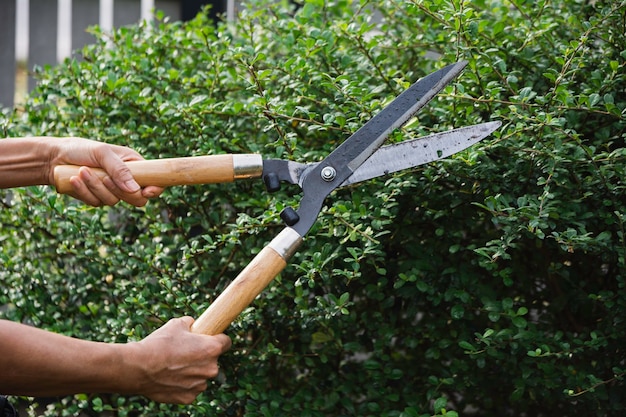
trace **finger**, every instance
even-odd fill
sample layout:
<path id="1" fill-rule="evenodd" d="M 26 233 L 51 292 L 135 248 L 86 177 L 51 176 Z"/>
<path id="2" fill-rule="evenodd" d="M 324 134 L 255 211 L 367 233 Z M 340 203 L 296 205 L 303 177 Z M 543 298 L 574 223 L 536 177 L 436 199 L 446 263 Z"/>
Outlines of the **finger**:
<path id="1" fill-rule="evenodd" d="M 109 176 L 105 176 L 102 181 L 106 188 L 120 199 L 124 201 L 137 207 L 144 207 L 148 200 L 144 197 L 141 190 L 136 192 L 132 193 L 125 192 L 118 187 Z"/>
<path id="2" fill-rule="evenodd" d="M 164 188 L 155 186 L 147 186 L 149 187 L 145 187 L 142 191 L 142 195 L 146 198 L 154 198 L 160 196 L 164 190 Z"/>
<path id="3" fill-rule="evenodd" d="M 115 184 L 123 191 L 127 193 L 134 193 L 140 191 L 140 186 L 134 179 L 130 170 L 117 153 L 111 151 L 110 147 L 101 147 L 96 150 L 96 157 L 102 166 L 112 179 Z"/>
<path id="4" fill-rule="evenodd" d="M 185 327 L 186 330 L 191 330 L 191 326 L 192 326 L 195 320 L 192 317 L 188 316 L 184 316 L 173 320 L 175 320 L 181 323 L 181 326 Z"/>
<path id="5" fill-rule="evenodd" d="M 204 372 L 202 377 L 204 380 L 209 379 L 213 379 L 217 378 L 220 372 L 220 369 L 218 365 L 217 361 L 210 363 L 206 368 L 205 366 Z"/>
<path id="6" fill-rule="evenodd" d="M 220 355 L 224 353 L 229 350 L 232 345 L 232 341 L 231 341 L 230 337 L 224 334 L 217 334 L 219 335 L 212 336 L 217 345 L 217 354 Z"/>
<path id="7" fill-rule="evenodd" d="M 88 167 L 81 167 L 78 173 L 79 178 L 83 181 L 93 196 L 94 196 L 104 205 L 112 206 L 117 204 L 121 199 L 104 184 L 106 177 L 102 179 L 95 175 L 93 173 Z"/>
<path id="8" fill-rule="evenodd" d="M 72 176 L 70 179 L 70 184 L 72 185 L 73 191 L 69 194 L 73 197 L 84 202 L 85 203 L 94 207 L 98 207 L 102 206 L 102 202 L 93 194 L 81 179 L 77 176 Z"/>
<path id="9" fill-rule="evenodd" d="M 224 333 L 211 336 L 201 335 L 201 336 L 206 338 L 210 338 L 211 342 L 211 346 L 209 348 L 211 356 L 218 356 L 224 353 L 229 350 L 232 345 L 231 338 L 225 334 Z M 185 329 L 190 331 L 195 319 L 189 316 L 184 316 L 177 319 L 173 319 L 178 321 Z"/>

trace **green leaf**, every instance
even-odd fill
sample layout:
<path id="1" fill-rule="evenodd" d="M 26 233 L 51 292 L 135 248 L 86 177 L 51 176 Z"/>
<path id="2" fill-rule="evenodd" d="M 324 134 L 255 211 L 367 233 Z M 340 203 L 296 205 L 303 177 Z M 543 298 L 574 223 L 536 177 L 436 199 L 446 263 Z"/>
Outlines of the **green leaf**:
<path id="1" fill-rule="evenodd" d="M 446 407 L 448 402 L 447 398 L 443 397 L 438 397 L 434 402 L 433 406 L 433 410 L 437 413 L 441 413 Z"/>
<path id="2" fill-rule="evenodd" d="M 594 94 L 589 95 L 589 106 L 592 107 L 599 103 L 600 99 L 600 95 L 596 93 L 592 93 Z"/>
<path id="3" fill-rule="evenodd" d="M 456 319 L 460 319 L 463 318 L 465 311 L 463 305 L 457 304 L 458 305 L 454 305 L 451 309 L 451 314 L 452 318 Z"/>
<path id="4" fill-rule="evenodd" d="M 518 328 L 526 328 L 527 324 L 527 322 L 524 318 L 517 316 L 512 318 L 512 323 Z"/>
<path id="5" fill-rule="evenodd" d="M 193 106 L 203 102 L 209 98 L 205 95 L 198 95 L 194 97 L 192 97 L 194 98 L 190 101 L 189 106 Z"/>
<path id="6" fill-rule="evenodd" d="M 459 344 L 459 346 L 463 349 L 467 351 L 474 351 L 476 350 L 474 346 L 473 345 L 466 341 L 460 341 Z"/>

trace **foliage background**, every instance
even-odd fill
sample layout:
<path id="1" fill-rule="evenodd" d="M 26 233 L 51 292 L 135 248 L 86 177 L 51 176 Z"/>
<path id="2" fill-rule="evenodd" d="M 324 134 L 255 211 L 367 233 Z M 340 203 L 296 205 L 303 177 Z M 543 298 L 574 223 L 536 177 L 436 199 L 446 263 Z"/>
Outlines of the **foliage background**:
<path id="1" fill-rule="evenodd" d="M 121 28 L 109 36 L 94 29 L 100 42 L 82 51 L 83 59 L 39 71 L 39 86 L 22 109 L 5 110 L 0 121 L 0 135 L 77 135 L 130 146 L 149 158 L 245 152 L 298 160 L 320 159 L 413 81 L 459 58 L 469 60 L 468 69 L 406 128 L 392 135 L 392 142 L 487 120 L 502 120 L 503 128 L 482 143 L 449 159 L 334 193 L 292 264 L 228 330 L 235 346 L 222 360 L 223 375 L 190 407 L 163 406 L 135 397 L 80 395 L 51 401 L 43 415 L 92 415 L 108 411 L 111 415 L 336 416 L 526 415 L 607 416 L 624 412 L 626 315 L 624 222 L 626 6 L 624 2 L 568 0 L 557 1 L 437 0 L 327 2 L 309 0 L 295 10 L 284 3 L 249 2 L 235 23 L 214 26 L 202 16 L 186 24 L 169 22 Z M 289 188 L 270 196 L 259 181 L 172 188 L 146 207 L 87 208 L 44 187 L 2 191 L 0 269 L 2 317 L 78 337 L 118 343 L 142 338 L 173 316 L 198 314 L 281 228 L 278 212 L 299 200 Z"/>

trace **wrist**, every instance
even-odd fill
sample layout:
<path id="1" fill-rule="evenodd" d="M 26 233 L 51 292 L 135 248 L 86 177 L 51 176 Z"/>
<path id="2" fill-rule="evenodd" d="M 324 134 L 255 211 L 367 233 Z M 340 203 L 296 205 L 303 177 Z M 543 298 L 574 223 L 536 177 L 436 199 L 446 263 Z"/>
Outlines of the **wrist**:
<path id="1" fill-rule="evenodd" d="M 112 384 L 114 387 L 114 392 L 130 395 L 142 395 L 149 383 L 148 373 L 145 367 L 147 362 L 140 342 L 129 342 L 122 344 L 116 344 L 112 345 L 117 352 L 116 356 L 117 360 L 113 367 L 115 370 L 112 374 Z"/>
<path id="2" fill-rule="evenodd" d="M 51 182 L 54 161 L 58 153 L 58 144 L 56 140 L 40 137 L 34 137 L 32 138 L 9 138 L 0 140 L 0 188 L 17 187 L 35 185 L 49 185 Z"/>
<path id="3" fill-rule="evenodd" d="M 42 156 L 43 157 L 44 165 L 42 171 L 46 176 L 45 180 L 47 185 L 55 185 L 54 175 L 54 171 L 55 167 L 61 164 L 60 157 L 61 159 L 61 155 L 60 139 L 55 137 L 56 138 L 47 138 L 47 140 L 42 140 L 42 151 L 44 152 Z"/>

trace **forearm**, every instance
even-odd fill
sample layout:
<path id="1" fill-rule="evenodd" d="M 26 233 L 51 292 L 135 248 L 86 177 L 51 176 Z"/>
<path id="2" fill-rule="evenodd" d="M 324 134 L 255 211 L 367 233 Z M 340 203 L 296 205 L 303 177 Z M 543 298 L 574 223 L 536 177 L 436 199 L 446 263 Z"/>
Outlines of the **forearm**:
<path id="1" fill-rule="evenodd" d="M 50 168 L 52 160 L 55 156 L 55 151 L 56 147 L 55 140 L 50 140 L 39 137 L 31 138 L 12 138 L 0 139 L 0 188 L 5 188 L 26 186 L 33 185 L 46 185 L 50 184 Z"/>
<path id="2" fill-rule="evenodd" d="M 49 396 L 66 395 L 78 393 L 111 392 L 130 393 L 131 369 L 128 363 L 127 353 L 133 349 L 132 345 L 98 343 L 76 339 L 0 319 L 0 367 L 2 374 L 0 381 L 0 393 L 33 396 Z"/>
<path id="3" fill-rule="evenodd" d="M 31 138 L 12 138 L 0 139 L 0 188 L 18 187 L 33 185 L 48 185 L 55 186 L 54 169 L 60 165 L 75 165 L 82 167 L 75 176 L 70 177 L 71 190 L 64 190 L 70 195 L 92 206 L 113 205 L 122 200 L 138 207 L 145 205 L 149 198 L 157 197 L 164 190 L 159 187 L 147 187 L 143 189 L 137 184 L 125 162 L 142 160 L 141 155 L 127 147 L 105 143 L 78 137 L 33 137 Z M 95 175 L 87 168 L 100 168 L 107 172 L 105 179 Z"/>

